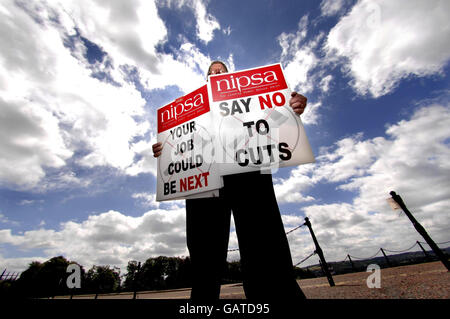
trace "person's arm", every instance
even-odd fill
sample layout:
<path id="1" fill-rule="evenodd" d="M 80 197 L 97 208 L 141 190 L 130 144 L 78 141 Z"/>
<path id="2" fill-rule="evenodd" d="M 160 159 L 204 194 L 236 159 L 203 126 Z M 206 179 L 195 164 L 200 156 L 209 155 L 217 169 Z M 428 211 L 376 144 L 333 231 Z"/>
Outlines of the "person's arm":
<path id="1" fill-rule="evenodd" d="M 291 97 L 289 101 L 289 106 L 292 107 L 293 110 L 296 114 L 301 115 L 304 111 L 306 107 L 307 102 L 307 98 L 304 96 L 294 91 L 291 93 Z"/>
<path id="2" fill-rule="evenodd" d="M 159 157 L 161 154 L 162 150 L 163 146 L 162 148 L 162 143 L 158 142 L 159 143 L 156 143 L 152 145 L 153 155 L 155 157 Z"/>

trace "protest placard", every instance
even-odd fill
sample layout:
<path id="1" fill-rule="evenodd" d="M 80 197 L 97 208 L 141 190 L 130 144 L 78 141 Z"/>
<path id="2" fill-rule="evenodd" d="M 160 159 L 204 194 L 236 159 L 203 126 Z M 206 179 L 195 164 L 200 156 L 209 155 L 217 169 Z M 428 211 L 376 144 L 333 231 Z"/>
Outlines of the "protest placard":
<path id="1" fill-rule="evenodd" d="M 314 157 L 299 116 L 295 114 L 289 104 L 291 91 L 287 84 L 280 64 L 276 64 L 230 73 L 210 75 L 207 86 L 213 118 L 215 125 L 216 162 L 220 164 L 221 175 L 233 174 L 257 170 L 272 170 L 277 168 L 314 162 Z"/>
<path id="2" fill-rule="evenodd" d="M 198 89 L 157 110 L 157 117 L 158 131 L 157 140 L 163 144 L 162 154 L 158 157 L 157 168 L 157 201 L 187 198 L 192 195 L 196 198 L 213 196 L 222 185 L 222 181 L 216 163 L 213 163 L 213 154 L 214 150 L 213 135 L 214 129 L 206 85 Z"/>

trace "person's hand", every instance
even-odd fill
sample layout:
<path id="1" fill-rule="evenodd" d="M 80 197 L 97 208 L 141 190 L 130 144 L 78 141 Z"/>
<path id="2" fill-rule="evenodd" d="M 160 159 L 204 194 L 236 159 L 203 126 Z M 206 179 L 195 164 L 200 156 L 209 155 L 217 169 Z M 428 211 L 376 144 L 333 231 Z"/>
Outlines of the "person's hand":
<path id="1" fill-rule="evenodd" d="M 296 114 L 301 115 L 304 111 L 306 107 L 307 102 L 307 98 L 304 96 L 294 91 L 294 92 L 291 93 L 291 98 L 289 101 L 289 106 L 292 107 L 293 110 Z"/>
<path id="2" fill-rule="evenodd" d="M 163 146 L 162 148 L 162 143 L 158 142 L 159 143 L 156 143 L 152 145 L 153 155 L 155 157 L 159 157 L 161 154 L 162 150 Z"/>

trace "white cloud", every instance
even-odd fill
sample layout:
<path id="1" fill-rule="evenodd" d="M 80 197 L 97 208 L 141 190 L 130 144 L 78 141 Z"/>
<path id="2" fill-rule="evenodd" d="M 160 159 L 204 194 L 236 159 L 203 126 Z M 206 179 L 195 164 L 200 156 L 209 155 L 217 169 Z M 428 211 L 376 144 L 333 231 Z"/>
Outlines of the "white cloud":
<path id="1" fill-rule="evenodd" d="M 207 8 L 208 0 L 179 0 L 175 1 L 169 0 L 161 0 L 157 2 L 161 5 L 165 5 L 169 8 L 174 8 L 179 9 L 183 7 L 189 7 L 193 12 L 195 17 L 196 27 L 196 34 L 198 38 L 207 44 L 209 42 L 213 39 L 215 30 L 220 30 L 221 28 L 220 24 L 217 20 L 212 14 L 208 13 Z M 231 31 L 229 27 L 222 32 L 229 35 Z"/>
<path id="2" fill-rule="evenodd" d="M 77 150 L 88 151 L 87 155 L 78 159 L 78 163 L 85 166 L 107 165 L 122 169 L 130 165 L 133 161 L 134 154 L 130 149 L 129 145 L 134 137 L 143 135 L 148 129 L 148 123 L 135 119 L 144 114 L 144 101 L 135 89 L 124 81 L 120 81 L 120 87 L 114 86 L 96 79 L 90 76 L 86 61 L 76 59 L 69 49 L 63 46 L 64 31 L 47 17 L 60 14 L 64 17 L 63 10 L 45 7 L 43 3 L 37 3 L 25 9 L 19 7 L 12 3 L 8 3 L 6 9 L 10 14 L 2 16 L 2 42 L 9 50 L 3 51 L 0 59 L 1 81 L 0 91 L 2 95 L 1 106 L 4 115 L 1 119 L 2 138 L 0 144 L 2 149 L 0 161 L 0 179 L 7 183 L 13 183 L 23 188 L 33 188 L 46 176 L 46 167 L 62 169 Z M 66 182 L 77 182 L 76 178 L 67 173 L 62 179 Z"/>
<path id="3" fill-rule="evenodd" d="M 61 3 L 65 11 L 69 13 L 71 18 L 75 21 L 81 35 L 100 46 L 111 57 L 114 68 L 111 72 L 115 80 L 120 81 L 124 74 L 114 70 L 120 70 L 119 66 L 133 66 L 137 68 L 139 79 L 147 90 L 162 89 L 169 85 L 177 85 L 186 93 L 198 87 L 205 82 L 203 72 L 198 72 L 194 61 L 198 64 L 204 63 L 204 58 L 194 46 L 182 46 L 178 51 L 179 57 L 156 52 L 156 46 L 167 41 L 167 30 L 164 23 L 158 15 L 157 9 L 154 1 L 145 1 L 135 0 L 131 3 L 113 2 L 74 1 Z"/>
<path id="4" fill-rule="evenodd" d="M 154 72 L 158 72 L 158 60 L 156 54 L 155 46 L 166 39 L 167 31 L 163 21 L 158 17 L 156 5 L 153 1 L 144 1 L 134 0 L 125 2 L 117 1 L 73 1 L 55 2 L 59 5 L 55 7 L 60 11 L 61 7 L 74 21 L 81 34 L 93 42 L 101 45 L 106 52 L 114 57 L 115 63 L 124 65 L 129 64 Z"/>
<path id="5" fill-rule="evenodd" d="M 143 141 L 136 143 L 132 146 L 133 151 L 141 158 L 136 161 L 130 166 L 126 168 L 126 173 L 131 176 L 135 176 L 141 173 L 150 173 L 157 177 L 157 160 L 153 157 L 152 144 L 156 143 L 156 139 L 152 138 L 149 142 Z"/>
<path id="6" fill-rule="evenodd" d="M 293 87 L 300 91 L 302 94 L 307 93 L 313 90 L 313 86 L 308 76 L 308 72 L 317 64 L 317 60 L 315 56 L 309 49 L 305 47 L 304 49 L 299 50 L 295 53 L 294 60 L 288 63 L 285 70 L 286 77 L 290 84 L 293 84 Z"/>
<path id="7" fill-rule="evenodd" d="M 328 75 L 324 77 L 320 80 L 320 86 L 322 91 L 324 92 L 328 92 L 331 80 L 333 79 L 333 77 L 332 75 Z"/>
<path id="8" fill-rule="evenodd" d="M 345 6 L 348 1 L 349 0 L 322 0 L 321 4 L 320 5 L 321 12 L 323 16 L 333 16 L 338 14 L 342 12 L 345 8 Z"/>
<path id="9" fill-rule="evenodd" d="M 0 223 L 3 224 L 8 224 L 16 226 L 19 226 L 20 224 L 19 222 L 11 220 L 7 217 L 1 213 L 0 214 Z"/>
<path id="10" fill-rule="evenodd" d="M 302 193 L 306 192 L 310 186 L 315 183 L 311 178 L 311 174 L 314 167 L 310 164 L 299 166 L 299 167 L 291 171 L 291 176 L 286 180 L 274 180 L 274 188 L 278 203 L 307 202 L 315 199 L 311 196 L 304 196 Z"/>
<path id="11" fill-rule="evenodd" d="M 220 25 L 214 16 L 213 16 L 207 12 L 205 4 L 201 1 L 194 1 L 195 14 L 197 21 L 197 35 L 200 39 L 206 43 L 210 42 L 213 38 L 213 34 L 216 29 L 220 30 Z"/>
<path id="12" fill-rule="evenodd" d="M 105 263 L 111 263 L 125 271 L 128 261 L 133 260 L 145 261 L 147 258 L 161 255 L 174 256 L 187 256 L 185 237 L 185 216 L 184 207 L 171 210 L 156 210 L 150 211 L 139 217 L 126 216 L 116 210 L 89 216 L 86 220 L 79 222 L 70 221 L 62 223 L 59 230 L 46 229 L 42 228 L 36 230 L 26 231 L 22 234 L 12 234 L 10 229 L 0 230 L 0 244 L 8 244 L 22 250 L 40 249 L 44 252 L 45 256 L 34 257 L 28 261 L 48 259 L 58 255 L 62 255 L 71 260 L 77 261 L 86 268 Z M 27 266 L 23 258 L 17 260 L 2 257 L 3 264 L 12 265 L 7 267 L 22 272 Z"/>
<path id="13" fill-rule="evenodd" d="M 313 86 L 308 76 L 309 71 L 317 65 L 318 60 L 312 49 L 314 45 L 310 43 L 306 44 L 304 42 L 307 35 L 308 16 L 303 16 L 298 23 L 298 30 L 294 33 L 283 33 L 278 36 L 278 42 L 282 49 L 281 60 L 283 64 L 287 80 L 294 90 L 300 90 L 301 93 L 307 93 L 313 89 Z"/>
<path id="14" fill-rule="evenodd" d="M 136 193 L 132 194 L 132 198 L 137 199 L 140 205 L 141 205 L 148 208 L 158 208 L 170 210 L 177 210 L 185 207 L 185 200 L 174 200 L 166 202 L 160 202 L 156 201 L 156 194 L 154 193 L 143 192 L 141 193 Z"/>
<path id="15" fill-rule="evenodd" d="M 322 90 L 322 92 L 327 92 L 332 79 L 332 75 L 323 76 L 323 70 L 321 70 L 322 63 L 320 59 L 315 53 L 324 36 L 322 32 L 309 41 L 305 40 L 308 34 L 308 26 L 309 20 L 307 14 L 300 19 L 298 25 L 298 29 L 293 33 L 283 33 L 278 36 L 278 42 L 282 50 L 280 60 L 283 65 L 284 73 L 291 89 L 300 93 L 308 97 L 315 90 Z M 319 107 L 323 104 L 320 100 L 313 102 L 309 99 L 307 108 L 302 116 L 302 122 L 305 124 L 317 124 L 319 117 Z"/>
<path id="16" fill-rule="evenodd" d="M 13 188 L 32 189 L 40 185 L 40 190 L 69 186 L 84 187 L 92 183 L 88 178 L 81 179 L 74 173 L 73 164 L 90 168 L 101 166 L 114 168 L 131 175 L 149 172 L 155 174 L 155 164 L 147 137 L 153 138 L 155 133 L 146 118 L 145 101 L 139 92 L 129 80 L 130 70 L 134 70 L 136 79 L 148 90 L 176 85 L 187 93 L 205 83 L 204 70 L 211 60 L 191 44 L 185 43 L 179 49 L 176 56 L 158 53 L 154 47 L 166 40 L 167 32 L 153 1 L 134 1 L 125 5 L 119 2 L 67 1 L 39 1 L 31 3 L 7 1 L 0 5 L 0 18 L 2 50 L 0 57 L 0 106 L 2 110 L 0 148 L 0 183 Z M 89 41 L 103 55 L 94 62 L 86 60 L 87 47 L 84 41 Z M 48 169 L 54 169 L 50 177 Z"/>
<path id="17" fill-rule="evenodd" d="M 360 0 L 352 9 L 329 33 L 325 47 L 330 60 L 343 58 L 348 73 L 353 79 L 351 83 L 358 93 L 364 95 L 369 93 L 376 98 L 390 92 L 397 86 L 401 79 L 411 76 L 422 77 L 442 72 L 450 57 L 450 23 L 447 15 L 450 10 L 450 2 L 437 0 L 429 1 L 411 1 L 407 0 L 397 1 L 384 0 L 375 2 L 371 1 Z"/>
<path id="18" fill-rule="evenodd" d="M 448 162 L 450 151 L 448 141 L 450 137 L 450 105 L 446 103 L 434 103 L 418 108 L 410 118 L 389 126 L 386 130 L 387 137 L 378 137 L 364 140 L 362 134 L 340 140 L 331 148 L 325 149 L 324 153 L 317 157 L 317 163 L 301 166 L 291 172 L 291 176 L 285 180 L 278 180 L 275 189 L 280 203 L 289 202 L 293 199 L 303 203 L 309 189 L 320 183 L 336 184 L 336 191 L 351 191 L 356 194 L 351 203 L 327 203 L 326 197 L 321 198 L 317 196 L 311 200 L 314 205 L 306 205 L 302 210 L 310 218 L 323 249 L 327 253 L 330 260 L 342 261 L 348 253 L 358 256 L 367 257 L 374 253 L 381 247 L 393 250 L 400 250 L 408 248 L 417 240 L 423 240 L 405 216 L 398 216 L 397 212 L 393 212 L 387 203 L 386 198 L 390 197 L 389 192 L 393 190 L 402 196 L 408 207 L 437 243 L 448 241 L 448 221 L 450 217 L 450 166 Z M 307 250 L 294 240 L 290 246 L 296 259 L 308 254 Z"/>
<path id="19" fill-rule="evenodd" d="M 27 205 L 43 204 L 44 202 L 44 200 L 30 200 L 24 199 L 19 202 L 19 205 L 23 206 L 25 205 L 29 206 Z"/>
<path id="20" fill-rule="evenodd" d="M 319 118 L 320 118 L 319 109 L 322 105 L 322 103 L 320 100 L 317 102 L 312 102 L 308 100 L 307 107 L 306 107 L 304 112 L 301 116 L 302 123 L 306 125 L 318 124 Z"/>
<path id="21" fill-rule="evenodd" d="M 12 99 L 7 101 L 0 97 L 0 107 L 2 114 L 0 118 L 0 147 L 2 156 L 0 158 L 0 180 L 10 184 L 14 183 L 25 186 L 30 185 L 35 185 L 45 174 L 42 166 L 58 168 L 65 164 L 65 160 L 72 156 L 72 151 L 65 146 L 58 124 L 58 120 L 49 111 L 42 108 L 36 103 L 24 100 Z"/>
<path id="22" fill-rule="evenodd" d="M 11 274 L 15 273 L 15 275 L 17 275 L 21 272 L 25 270 L 33 261 L 41 262 L 42 263 L 49 259 L 47 259 L 43 257 L 38 256 L 32 257 L 27 257 L 7 258 L 1 255 L 0 253 L 0 262 L 2 266 L 3 267 Z"/>
<path id="23" fill-rule="evenodd" d="M 230 53 L 230 54 L 226 61 L 227 67 L 229 71 L 230 72 L 234 72 L 235 70 L 234 57 L 232 53 Z"/>
<path id="24" fill-rule="evenodd" d="M 386 146 L 384 138 L 377 138 L 370 140 L 362 141 L 362 135 L 358 133 L 358 135 L 340 140 L 336 144 L 336 150 L 332 153 L 325 154 L 318 157 L 318 160 L 327 164 L 322 166 L 320 170 L 315 174 L 317 179 L 325 179 L 332 182 L 339 182 L 346 181 L 349 177 L 361 176 L 367 173 L 367 169 L 377 156 L 378 156 L 384 151 L 382 146 Z"/>
<path id="25" fill-rule="evenodd" d="M 152 193 L 136 193 L 132 195 L 133 198 L 138 199 L 139 199 L 144 206 L 152 208 L 159 208 L 160 204 L 160 202 L 157 202 L 156 199 L 156 194 Z"/>
<path id="26" fill-rule="evenodd" d="M 223 29 L 223 33 L 228 36 L 231 34 L 232 30 L 230 26 L 226 27 L 228 28 Z"/>

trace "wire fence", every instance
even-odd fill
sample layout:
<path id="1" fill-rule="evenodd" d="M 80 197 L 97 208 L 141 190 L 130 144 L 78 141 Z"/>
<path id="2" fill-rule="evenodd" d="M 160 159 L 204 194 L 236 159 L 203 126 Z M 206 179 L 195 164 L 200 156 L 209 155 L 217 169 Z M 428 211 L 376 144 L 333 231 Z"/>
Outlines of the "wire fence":
<path id="1" fill-rule="evenodd" d="M 10 280 L 14 281 L 15 280 L 19 277 L 20 273 L 21 272 L 15 272 L 9 273 L 11 272 L 5 272 L 7 271 L 6 267 L 5 269 L 0 275 L 0 280 Z"/>
<path id="2" fill-rule="evenodd" d="M 350 257 L 356 259 L 364 260 L 369 259 L 371 259 L 377 256 L 381 250 L 380 248 L 375 254 L 369 257 L 360 257 L 349 255 L 348 254 L 346 258 Z"/>
<path id="3" fill-rule="evenodd" d="M 368 257 L 360 257 L 348 254 L 341 262 L 345 262 L 348 258 L 351 263 L 351 259 L 360 260 L 369 260 L 374 258 L 381 252 L 382 252 L 384 256 L 384 251 L 392 253 L 401 253 L 406 252 L 411 250 L 418 245 L 422 244 L 430 246 L 425 242 L 416 241 L 413 245 L 406 249 L 402 250 L 392 250 L 380 247 L 376 252 L 376 253 Z M 304 262 L 314 255 L 316 255 L 316 251 L 315 251 L 294 265 L 294 267 L 296 267 Z M 306 225 L 305 223 L 304 223 L 286 232 L 286 236 Z M 228 252 L 234 252 L 239 251 L 239 248 L 235 248 L 233 249 L 229 249 Z M 437 245 L 441 245 L 445 244 L 450 243 L 450 241 L 440 243 L 436 243 Z M 426 252 L 424 252 L 426 256 Z"/>
<path id="4" fill-rule="evenodd" d="M 403 250 L 394 250 L 383 248 L 379 248 L 374 255 L 366 257 L 360 257 L 348 254 L 341 262 L 328 262 L 328 270 L 336 274 L 341 274 L 358 271 L 365 269 L 367 263 L 374 263 L 373 259 L 378 256 L 385 259 L 379 264 L 381 265 L 385 264 L 389 267 L 401 265 L 401 264 L 420 263 L 426 261 L 438 260 L 434 252 L 429 250 L 427 251 L 422 245 L 430 245 L 425 242 L 416 241 L 414 244 Z M 419 245 L 424 255 L 414 255 L 410 256 L 405 260 L 400 260 L 392 255 L 386 255 L 386 252 L 396 254 L 401 254 L 412 250 Z M 325 274 L 321 261 L 319 260 L 320 269 L 314 269 L 315 265 L 310 265 L 303 268 L 303 271 L 309 271 L 313 270 L 313 276 L 321 276 Z M 295 268 L 316 254 L 316 250 L 294 265 Z M 445 241 L 447 242 L 435 243 L 438 245 L 444 245 L 450 243 L 450 241 Z M 302 274 L 305 276 L 309 276 L 309 274 Z M 446 254 L 445 250 L 443 254 Z"/>
<path id="5" fill-rule="evenodd" d="M 316 254 L 315 250 L 314 252 L 305 258 L 301 260 L 301 261 L 294 265 L 294 267 L 298 266 L 299 265 L 311 257 Z"/>
<path id="6" fill-rule="evenodd" d="M 382 250 L 393 253 L 401 253 L 406 252 L 411 250 L 416 246 L 420 244 L 424 244 L 429 246 L 429 244 L 425 242 L 416 241 L 413 245 L 406 249 L 402 250 L 390 250 L 385 248 L 381 248 L 373 255 L 369 257 L 358 257 L 348 254 L 346 258 L 342 261 L 345 261 L 349 256 L 354 259 L 362 260 L 366 260 L 371 259 L 377 256 Z M 445 241 L 447 242 L 437 243 L 435 244 L 440 245 L 450 243 L 450 241 Z"/>
<path id="7" fill-rule="evenodd" d="M 304 226 L 306 225 L 304 224 L 302 224 L 292 229 L 287 232 L 286 231 L 286 235 L 287 235 Z M 228 252 L 232 252 L 239 251 L 239 248 L 235 248 L 233 249 L 229 249 Z"/>

